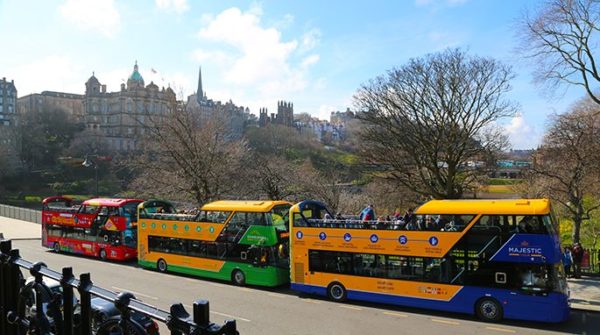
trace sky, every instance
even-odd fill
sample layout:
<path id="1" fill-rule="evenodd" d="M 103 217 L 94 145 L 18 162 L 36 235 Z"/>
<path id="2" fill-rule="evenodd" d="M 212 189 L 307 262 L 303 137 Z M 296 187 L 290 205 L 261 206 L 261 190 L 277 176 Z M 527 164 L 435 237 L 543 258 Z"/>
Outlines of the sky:
<path id="1" fill-rule="evenodd" d="M 167 0 L 0 0 L 0 76 L 15 81 L 19 97 L 46 90 L 82 94 L 86 91 L 84 84 L 93 73 L 109 91 L 117 91 L 130 74 L 136 61 L 145 82 L 173 88 L 179 96 L 185 99 L 196 91 L 199 67 L 202 71 L 203 88 L 209 99 L 233 102 L 248 107 L 255 115 L 262 106 L 275 113 L 279 100 L 294 102 L 294 113 L 308 113 L 326 120 L 332 111 L 343 111 L 353 106 L 353 96 L 362 84 L 406 63 L 411 59 L 451 48 L 463 48 L 473 55 L 494 58 L 512 66 L 516 75 L 507 98 L 520 105 L 516 117 L 500 121 L 514 149 L 535 148 L 541 141 L 551 113 L 563 113 L 584 94 L 581 90 L 572 89 L 553 97 L 532 82 L 532 64 L 525 62 L 518 54 L 517 22 L 526 9 L 536 8 L 540 0 L 427 0 L 317 1 L 311 0 L 219 1 Z"/>

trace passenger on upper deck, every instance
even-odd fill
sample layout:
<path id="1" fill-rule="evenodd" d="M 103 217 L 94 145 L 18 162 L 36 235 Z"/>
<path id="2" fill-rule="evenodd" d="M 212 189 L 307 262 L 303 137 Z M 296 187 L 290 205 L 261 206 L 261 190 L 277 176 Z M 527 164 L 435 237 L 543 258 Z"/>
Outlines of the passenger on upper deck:
<path id="1" fill-rule="evenodd" d="M 376 217 L 375 216 L 374 208 L 372 204 L 369 205 L 363 209 L 359 216 L 359 219 L 364 222 L 367 221 L 375 220 Z"/>

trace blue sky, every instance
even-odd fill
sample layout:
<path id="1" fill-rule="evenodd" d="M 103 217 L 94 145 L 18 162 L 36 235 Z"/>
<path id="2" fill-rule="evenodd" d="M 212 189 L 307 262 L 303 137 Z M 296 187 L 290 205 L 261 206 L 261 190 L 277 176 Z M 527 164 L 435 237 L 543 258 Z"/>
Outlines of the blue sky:
<path id="1" fill-rule="evenodd" d="M 202 66 L 203 86 L 209 98 L 226 101 L 230 99 L 239 105 L 248 106 L 255 115 L 262 106 L 275 113 L 277 100 L 293 101 L 296 113 L 306 112 L 327 120 L 331 110 L 344 110 L 352 105 L 352 96 L 362 83 L 406 63 L 408 59 L 454 47 L 465 48 L 475 55 L 494 57 L 513 66 L 517 76 L 512 83 L 513 91 L 507 96 L 521 106 L 518 117 L 501 121 L 515 149 L 533 148 L 540 143 L 550 113 L 563 111 L 584 93 L 574 88 L 562 96 L 549 100 L 541 89 L 532 84 L 531 65 L 521 61 L 516 52 L 515 22 L 526 8 L 534 8 L 540 1 L 497 0 L 311 1 L 213 1 L 167 0 L 128 1 L 124 0 L 0 0 L 0 77 L 14 79 L 20 96 L 50 90 L 83 94 L 85 82 L 93 72 L 109 91 L 117 91 L 121 82 L 127 79 L 136 60 L 147 85 L 151 80 L 160 86 L 172 86 L 181 97 L 195 93 L 199 66 Z"/>

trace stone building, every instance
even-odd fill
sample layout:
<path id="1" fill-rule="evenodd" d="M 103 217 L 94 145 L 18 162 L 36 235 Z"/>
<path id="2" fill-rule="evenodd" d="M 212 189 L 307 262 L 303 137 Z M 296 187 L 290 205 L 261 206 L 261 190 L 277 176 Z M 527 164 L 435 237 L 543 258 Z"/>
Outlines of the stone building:
<path id="1" fill-rule="evenodd" d="M 19 159 L 20 143 L 18 135 L 19 117 L 17 112 L 17 90 L 13 80 L 9 81 L 8 82 L 4 76 L 0 82 L 0 151 L 2 158 L 4 161 L 0 168 L 6 169 L 10 172 L 14 171 L 18 166 Z"/>
<path id="2" fill-rule="evenodd" d="M 19 98 L 18 101 L 19 113 L 25 113 L 29 111 L 42 111 L 43 108 L 54 108 L 63 110 L 73 117 L 74 120 L 79 121 L 83 121 L 84 117 L 84 107 L 83 103 L 84 99 L 84 95 L 78 94 L 49 91 L 44 91 L 41 93 L 30 94 Z"/>
<path id="3" fill-rule="evenodd" d="M 289 102 L 282 101 L 278 101 L 277 106 L 277 114 L 273 113 L 269 116 L 267 108 L 261 108 L 259 111 L 259 126 L 263 127 L 270 123 L 282 125 L 290 127 L 294 126 L 293 103 Z"/>
<path id="4" fill-rule="evenodd" d="M 235 105 L 231 100 L 224 103 L 220 101 L 216 101 L 207 98 L 207 95 L 202 86 L 202 73 L 200 67 L 198 77 L 198 83 L 196 93 L 189 96 L 185 105 L 186 110 L 197 113 L 199 121 L 216 117 L 226 122 L 226 127 L 230 132 L 230 136 L 237 139 L 243 135 L 245 127 L 256 118 L 250 112 L 249 108 Z"/>
<path id="5" fill-rule="evenodd" d="M 145 134 L 145 127 L 164 122 L 168 115 L 176 108 L 177 104 L 175 92 L 170 88 L 160 88 L 152 82 L 146 86 L 136 62 L 126 84 L 122 83 L 119 91 L 113 92 L 107 92 L 107 87 L 100 82 L 94 73 L 85 84 L 86 88 L 83 103 L 86 129 L 95 134 L 107 144 L 109 150 L 126 152 L 136 150 L 139 139 Z"/>

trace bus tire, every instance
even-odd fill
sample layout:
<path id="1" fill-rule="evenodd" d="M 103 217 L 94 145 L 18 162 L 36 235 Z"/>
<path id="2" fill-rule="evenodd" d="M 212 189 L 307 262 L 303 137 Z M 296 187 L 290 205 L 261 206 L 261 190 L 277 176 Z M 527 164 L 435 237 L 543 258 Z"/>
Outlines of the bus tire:
<path id="1" fill-rule="evenodd" d="M 332 282 L 327 288 L 327 294 L 330 299 L 337 302 L 341 302 L 346 300 L 347 298 L 347 292 L 345 288 L 341 283 L 337 282 Z"/>
<path id="2" fill-rule="evenodd" d="M 500 321 L 503 317 L 503 311 L 502 307 L 499 302 L 495 299 L 486 297 L 478 300 L 475 306 L 475 313 L 479 319 L 485 322 L 496 322 Z"/>
<path id="3" fill-rule="evenodd" d="M 233 271 L 231 277 L 232 283 L 238 286 L 244 286 L 246 280 L 245 275 L 241 270 L 237 269 Z"/>
<path id="4" fill-rule="evenodd" d="M 59 253 L 60 251 L 60 244 L 57 242 L 56 241 L 53 245 L 53 249 L 55 253 Z"/>
<path id="5" fill-rule="evenodd" d="M 168 266 L 165 260 L 161 258 L 157 262 L 157 269 L 159 272 L 166 273 L 168 268 Z"/>
<path id="6" fill-rule="evenodd" d="M 105 250 L 106 249 L 100 249 L 99 254 L 98 254 L 100 259 L 102 260 L 106 260 L 107 258 L 107 254 Z"/>

